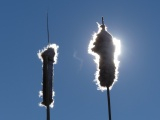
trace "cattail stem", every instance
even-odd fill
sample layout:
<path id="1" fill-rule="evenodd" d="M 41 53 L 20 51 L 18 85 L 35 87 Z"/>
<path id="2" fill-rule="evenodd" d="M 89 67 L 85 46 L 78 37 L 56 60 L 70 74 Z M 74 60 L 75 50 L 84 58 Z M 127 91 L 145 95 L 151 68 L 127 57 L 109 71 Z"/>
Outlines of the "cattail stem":
<path id="1" fill-rule="evenodd" d="M 49 38 L 50 40 L 49 36 L 49 32 L 48 19 L 48 11 L 47 14 L 47 33 L 48 41 L 48 45 L 50 43 Z"/>
<path id="2" fill-rule="evenodd" d="M 50 120 L 50 109 L 48 104 L 47 109 L 47 120 Z"/>
<path id="3" fill-rule="evenodd" d="M 111 110 L 110 97 L 110 91 L 108 86 L 107 88 L 107 92 L 108 104 L 108 112 L 109 120 L 111 120 Z"/>

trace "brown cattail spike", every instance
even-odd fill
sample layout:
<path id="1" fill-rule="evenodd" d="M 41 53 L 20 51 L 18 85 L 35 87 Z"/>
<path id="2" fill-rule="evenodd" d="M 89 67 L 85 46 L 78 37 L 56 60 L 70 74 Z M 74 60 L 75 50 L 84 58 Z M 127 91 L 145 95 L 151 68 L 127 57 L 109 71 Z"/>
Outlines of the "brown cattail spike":
<path id="1" fill-rule="evenodd" d="M 43 60 L 43 100 L 42 104 L 46 106 L 48 106 L 53 102 L 52 95 L 52 83 L 53 79 L 52 81 L 53 77 L 53 66 L 54 58 L 53 60 L 55 53 L 53 48 L 48 48 L 47 50 L 43 52 L 41 56 L 42 56 Z"/>
<path id="2" fill-rule="evenodd" d="M 99 76 L 98 78 L 100 82 L 100 85 L 103 87 L 108 87 L 112 86 L 113 81 L 114 83 L 115 75 L 115 70 L 114 57 L 115 47 L 113 43 L 112 37 L 105 29 L 104 21 L 103 20 L 103 16 L 102 19 L 102 26 L 101 24 L 102 29 L 97 35 L 97 36 L 94 43 L 93 42 L 94 48 L 93 46 L 92 51 L 98 54 L 100 58 L 99 61 Z"/>

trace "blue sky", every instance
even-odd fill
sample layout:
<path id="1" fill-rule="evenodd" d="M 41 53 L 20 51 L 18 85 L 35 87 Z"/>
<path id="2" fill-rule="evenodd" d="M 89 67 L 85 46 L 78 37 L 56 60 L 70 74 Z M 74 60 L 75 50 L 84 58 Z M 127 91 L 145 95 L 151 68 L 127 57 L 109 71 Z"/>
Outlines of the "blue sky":
<path id="1" fill-rule="evenodd" d="M 1 56 L 0 69 L 0 96 L 0 119 L 3 120 L 46 120 L 46 112 L 45 108 L 37 106 L 43 100 L 38 97 L 38 93 L 42 88 L 41 84 L 42 80 L 42 64 L 37 55 L 38 51 L 47 45 L 46 22 L 46 12 L 48 8 L 49 18 L 50 41 L 59 45 L 59 50 L 58 63 L 54 67 L 54 81 L 55 101 L 55 105 L 53 109 L 51 109 L 51 119 L 58 120 L 83 120 L 108 120 L 108 115 L 106 92 L 97 91 L 97 87 L 93 81 L 96 69 L 96 65 L 93 60 L 94 57 L 87 53 L 88 44 L 94 32 L 97 32 L 98 28 L 96 22 L 101 23 L 101 17 L 103 16 L 109 32 L 115 37 L 121 40 L 122 48 L 120 59 L 119 78 L 111 91 L 111 96 L 112 118 L 116 120 L 159 120 L 160 103 L 159 84 L 159 68 L 160 64 L 159 47 L 160 42 L 159 39 L 160 16 L 159 11 L 160 2 L 157 0 L 133 0 L 117 0 L 113 1 L 101 0 L 49 0 L 0 0 L 0 13 L 1 17 L 0 22 L 0 52 Z M 75 59 L 75 53 L 81 60 Z"/>

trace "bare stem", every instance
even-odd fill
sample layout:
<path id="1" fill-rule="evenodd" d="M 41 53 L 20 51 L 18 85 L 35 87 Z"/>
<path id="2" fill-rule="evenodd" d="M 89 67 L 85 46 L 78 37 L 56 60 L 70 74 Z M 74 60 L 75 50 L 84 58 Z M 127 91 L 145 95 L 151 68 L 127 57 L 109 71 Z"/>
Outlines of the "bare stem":
<path id="1" fill-rule="evenodd" d="M 108 108 L 109 120 L 111 120 L 111 110 L 110 97 L 110 91 L 108 86 L 107 88 L 107 92 L 108 104 Z"/>

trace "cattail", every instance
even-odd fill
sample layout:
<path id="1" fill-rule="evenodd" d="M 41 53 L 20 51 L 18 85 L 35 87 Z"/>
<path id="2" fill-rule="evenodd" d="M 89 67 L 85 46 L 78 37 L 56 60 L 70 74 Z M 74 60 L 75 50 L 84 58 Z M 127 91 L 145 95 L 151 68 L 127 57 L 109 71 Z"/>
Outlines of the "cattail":
<path id="1" fill-rule="evenodd" d="M 47 50 L 43 52 L 41 56 L 42 56 L 43 60 L 43 100 L 42 104 L 46 106 L 48 106 L 53 102 L 52 95 L 52 84 L 53 80 L 52 82 L 53 72 L 53 67 L 54 59 L 53 59 L 55 54 L 54 49 L 50 48 L 47 49 Z"/>
<path id="2" fill-rule="evenodd" d="M 48 46 L 41 51 L 39 51 L 38 56 L 41 60 L 43 63 L 43 80 L 42 84 L 43 86 L 42 91 L 39 93 L 43 96 L 43 100 L 40 105 L 42 106 L 46 106 L 47 110 L 47 120 L 50 120 L 50 111 L 49 106 L 53 108 L 54 102 L 53 98 L 55 93 L 53 90 L 52 83 L 53 85 L 53 64 L 56 64 L 57 60 L 57 57 L 58 53 L 57 55 L 58 46 L 55 44 L 49 44 Z"/>
<path id="3" fill-rule="evenodd" d="M 118 73 L 118 64 L 119 66 L 118 56 L 120 52 L 120 41 L 112 37 L 110 33 L 109 32 L 108 33 L 104 24 L 103 17 L 102 18 L 102 24 L 99 28 L 99 32 L 95 34 L 93 40 L 92 39 L 89 45 L 88 52 L 96 57 L 97 68 L 96 77 L 96 81 L 98 86 L 98 90 L 99 89 L 103 91 L 103 90 L 107 90 L 108 104 L 109 120 L 111 120 L 111 112 L 110 101 L 110 97 L 109 88 L 111 88 L 113 84 L 117 79 Z"/>
<path id="4" fill-rule="evenodd" d="M 46 106 L 47 110 L 46 112 L 47 114 L 47 120 L 50 120 L 50 107 L 53 107 L 54 103 L 53 96 L 54 98 L 55 92 L 53 90 L 53 64 L 56 64 L 57 60 L 57 55 L 58 57 L 57 51 L 59 47 L 55 44 L 50 44 L 49 30 L 48 23 L 48 11 L 47 14 L 47 30 L 48 42 L 48 46 L 41 51 L 39 51 L 38 56 L 41 60 L 43 63 L 43 79 L 42 86 L 43 84 L 42 91 L 38 92 L 41 94 L 38 96 L 43 96 L 43 101 L 39 104 L 42 106 Z"/>
<path id="5" fill-rule="evenodd" d="M 46 49 L 45 47 L 44 50 L 40 51 L 39 51 L 38 55 L 41 60 L 43 63 L 43 79 L 42 86 L 43 84 L 42 92 L 43 100 L 41 104 L 45 106 L 47 106 L 52 105 L 52 107 L 54 102 L 53 98 L 54 94 L 52 85 L 53 81 L 53 63 L 54 65 L 57 61 L 57 52 L 58 46 L 55 44 L 50 44 L 52 45 L 48 45 Z"/>
<path id="6" fill-rule="evenodd" d="M 117 59 L 117 52 L 119 49 L 120 41 L 112 37 L 110 33 L 107 31 L 102 18 L 102 24 L 99 28 L 99 32 L 95 34 L 93 40 L 92 39 L 89 45 L 88 52 L 96 57 L 97 69 L 96 76 L 96 80 L 98 87 L 98 89 L 102 90 L 102 91 L 107 89 L 108 88 L 106 87 L 111 88 L 113 84 L 117 79 L 118 73 L 118 68 L 119 62 Z"/>

